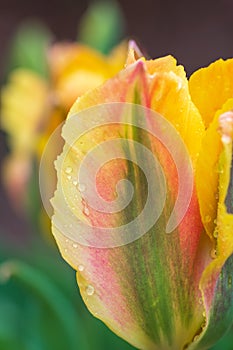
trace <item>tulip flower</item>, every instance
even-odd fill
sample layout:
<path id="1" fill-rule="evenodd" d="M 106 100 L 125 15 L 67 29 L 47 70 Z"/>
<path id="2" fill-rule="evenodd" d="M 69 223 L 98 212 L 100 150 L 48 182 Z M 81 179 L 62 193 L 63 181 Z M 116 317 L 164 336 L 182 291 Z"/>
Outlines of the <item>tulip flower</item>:
<path id="1" fill-rule="evenodd" d="M 77 43 L 63 43 L 55 44 L 47 48 L 47 58 L 45 60 L 49 70 L 50 80 L 46 79 L 37 73 L 25 68 L 19 68 L 12 71 L 9 77 L 8 83 L 3 87 L 1 96 L 2 108 L 2 128 L 8 133 L 11 152 L 5 163 L 4 170 L 4 182 L 11 199 L 16 207 L 22 209 L 20 203 L 24 202 L 28 192 L 27 187 L 31 177 L 33 160 L 36 156 L 40 159 L 49 137 L 56 128 L 65 118 L 75 99 L 90 89 L 94 88 L 119 71 L 123 67 L 125 60 L 127 51 L 126 44 L 123 42 L 106 56 L 92 49 Z M 55 149 L 52 153 L 55 159 L 60 150 L 59 144 L 57 150 Z"/>
<path id="2" fill-rule="evenodd" d="M 144 58 L 135 44 L 131 43 L 126 68 L 100 86 L 88 92 L 76 101 L 69 114 L 63 129 L 65 144 L 62 154 L 56 162 L 58 180 L 56 193 L 53 199 L 54 215 L 52 219 L 52 231 L 63 257 L 77 272 L 77 281 L 84 301 L 92 314 L 103 321 L 111 330 L 137 348 L 146 350 L 157 349 L 208 349 L 230 328 L 233 318 L 232 256 L 233 242 L 232 175 L 231 171 L 233 126 L 233 81 L 232 77 L 233 60 L 219 61 L 194 73 L 188 83 L 183 67 L 171 56 L 150 60 Z M 123 208 L 119 208 L 119 199 L 130 193 L 130 199 Z M 132 193 L 128 186 L 129 180 L 134 189 Z M 147 199 L 151 203 L 145 214 Z M 129 225 L 137 220 L 137 226 Z"/>

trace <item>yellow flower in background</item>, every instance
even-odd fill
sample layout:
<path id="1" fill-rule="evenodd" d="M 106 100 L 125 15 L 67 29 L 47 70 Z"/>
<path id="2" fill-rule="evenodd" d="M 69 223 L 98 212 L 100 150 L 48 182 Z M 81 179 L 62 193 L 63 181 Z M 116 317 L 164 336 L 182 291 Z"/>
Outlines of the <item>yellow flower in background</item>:
<path id="1" fill-rule="evenodd" d="M 1 90 L 1 103 L 2 107 L 1 114 L 1 128 L 7 132 L 10 149 L 10 154 L 4 162 L 3 177 L 3 181 L 15 207 L 21 208 L 20 199 L 25 199 L 25 187 L 30 177 L 31 171 L 31 156 L 36 151 L 37 143 L 39 139 L 40 133 L 46 123 L 50 107 L 48 97 L 49 88 L 47 82 L 38 75 L 29 70 L 21 69 L 17 69 L 10 73 L 7 85 Z"/>
<path id="2" fill-rule="evenodd" d="M 51 73 L 53 90 L 58 104 L 68 111 L 75 101 L 77 97 L 82 95 L 91 89 L 96 87 L 101 84 L 107 79 L 115 75 L 120 70 L 123 68 L 126 59 L 127 47 L 127 43 L 124 42 L 112 51 L 109 56 L 104 56 L 99 52 L 81 44 L 68 43 L 58 44 L 54 45 L 49 52 L 49 65 Z"/>
<path id="3" fill-rule="evenodd" d="M 44 147 L 52 133 L 56 128 L 65 118 L 70 108 L 77 98 L 89 90 L 96 87 L 115 74 L 122 69 L 126 59 L 127 49 L 127 43 L 122 43 L 106 56 L 84 45 L 77 43 L 60 43 L 52 45 L 48 50 L 47 57 L 49 73 L 49 79 L 44 78 L 28 69 L 16 69 L 11 72 L 7 83 L 2 90 L 1 96 L 2 108 L 1 112 L 2 118 L 2 129 L 7 132 L 11 152 L 4 166 L 4 182 L 12 200 L 16 206 L 20 203 L 20 199 L 24 198 L 28 181 L 32 170 L 32 159 L 36 154 L 40 157 L 43 151 Z M 55 149 L 52 157 L 56 157 L 57 153 Z"/>

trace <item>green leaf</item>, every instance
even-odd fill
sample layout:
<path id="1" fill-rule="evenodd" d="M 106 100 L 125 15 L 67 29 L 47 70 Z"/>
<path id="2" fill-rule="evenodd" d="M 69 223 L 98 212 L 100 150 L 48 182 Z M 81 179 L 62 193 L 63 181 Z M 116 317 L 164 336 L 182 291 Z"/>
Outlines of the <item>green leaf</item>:
<path id="1" fill-rule="evenodd" d="M 48 77 L 48 70 L 46 54 L 46 50 L 51 40 L 52 36 L 49 30 L 45 26 L 40 23 L 36 22 L 26 22 L 20 26 L 15 36 L 12 41 L 9 52 L 9 56 L 8 71 L 17 68 L 23 68 L 31 70 L 40 75 L 44 77 Z"/>
<path id="2" fill-rule="evenodd" d="M 213 350 L 233 350 L 233 328 L 231 328 L 231 329 L 221 340 L 217 342 L 215 346 L 210 349 Z"/>
<path id="3" fill-rule="evenodd" d="M 105 54 L 107 53 L 118 43 L 122 36 L 124 29 L 124 23 L 122 13 L 116 1 L 113 0 L 109 1 L 100 1 L 92 3 L 83 17 L 80 24 L 79 29 L 79 34 L 78 39 L 82 42 L 96 49 Z"/>
<path id="4" fill-rule="evenodd" d="M 0 266 L 0 278 L 2 282 L 7 282 L 11 276 L 13 280 L 6 285 L 1 287 L 0 294 L 0 345 L 5 344 L 9 344 L 3 349 L 15 349 L 12 344 L 15 342 L 18 344 L 17 349 L 35 350 L 39 349 L 48 350 L 53 349 L 62 350 L 66 348 L 71 350 L 82 349 L 86 349 L 86 340 L 83 327 L 78 316 L 78 310 L 75 310 L 72 304 L 57 287 L 46 275 L 36 269 L 18 261 L 7 261 Z"/>

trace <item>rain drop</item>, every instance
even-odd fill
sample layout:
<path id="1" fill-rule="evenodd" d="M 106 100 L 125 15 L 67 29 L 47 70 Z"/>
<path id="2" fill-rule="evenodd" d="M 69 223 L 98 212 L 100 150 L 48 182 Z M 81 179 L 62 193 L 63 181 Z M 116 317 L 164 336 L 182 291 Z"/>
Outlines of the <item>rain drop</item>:
<path id="1" fill-rule="evenodd" d="M 73 248 L 77 248 L 78 246 L 78 244 L 74 243 L 73 242 L 73 246 L 72 244 Z"/>
<path id="2" fill-rule="evenodd" d="M 94 294 L 95 290 L 93 286 L 92 285 L 88 285 L 86 289 L 86 291 L 87 295 L 92 296 Z"/>
<path id="3" fill-rule="evenodd" d="M 88 207 L 85 206 L 84 209 L 84 214 L 87 216 L 89 216 L 90 213 Z"/>
<path id="4" fill-rule="evenodd" d="M 87 187 L 83 184 L 79 183 L 78 185 L 78 189 L 80 192 L 84 192 L 86 188 Z"/>
<path id="5" fill-rule="evenodd" d="M 78 183 L 77 180 L 74 180 L 73 183 L 74 186 L 77 186 Z"/>
<path id="6" fill-rule="evenodd" d="M 217 253 L 216 249 L 212 249 L 210 253 L 212 259 L 215 259 L 217 257 Z"/>
<path id="7" fill-rule="evenodd" d="M 71 167 L 67 167 L 65 171 L 67 173 L 65 174 L 70 174 L 72 172 L 72 168 Z"/>
<path id="8" fill-rule="evenodd" d="M 81 273 L 84 269 L 84 266 L 80 264 L 78 267 L 78 269 Z"/>
<path id="9" fill-rule="evenodd" d="M 205 222 L 206 223 L 212 222 L 211 221 L 211 216 L 210 215 L 206 215 L 204 220 Z"/>
<path id="10" fill-rule="evenodd" d="M 69 180 L 71 180 L 71 175 L 68 175 L 67 178 Z"/>

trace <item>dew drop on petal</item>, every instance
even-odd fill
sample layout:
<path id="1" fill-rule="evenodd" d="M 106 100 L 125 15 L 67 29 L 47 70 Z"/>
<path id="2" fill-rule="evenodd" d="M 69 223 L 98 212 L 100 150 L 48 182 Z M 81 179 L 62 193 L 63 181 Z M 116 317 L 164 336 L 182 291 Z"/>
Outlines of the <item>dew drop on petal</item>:
<path id="1" fill-rule="evenodd" d="M 80 192 L 84 192 L 86 188 L 87 187 L 83 184 L 79 183 L 78 185 L 78 189 Z"/>
<path id="2" fill-rule="evenodd" d="M 78 246 L 78 244 L 74 243 L 72 244 L 73 248 L 77 248 Z"/>
<path id="3" fill-rule="evenodd" d="M 212 249 L 210 253 L 212 259 L 214 259 L 218 256 L 217 255 L 216 249 Z"/>
<path id="4" fill-rule="evenodd" d="M 80 272 L 84 271 L 84 266 L 80 264 L 78 267 L 78 269 Z"/>
<path id="5" fill-rule="evenodd" d="M 67 167 L 65 171 L 67 173 L 65 174 L 70 174 L 72 172 L 72 168 L 71 167 Z"/>
<path id="6" fill-rule="evenodd" d="M 73 185 L 76 186 L 77 186 L 78 182 L 77 180 L 73 180 Z"/>
<path id="7" fill-rule="evenodd" d="M 90 213 L 88 208 L 86 205 L 83 210 L 84 214 L 87 216 L 89 216 Z"/>
<path id="8" fill-rule="evenodd" d="M 211 222 L 211 216 L 210 215 L 206 215 L 204 219 L 204 222 L 207 223 Z"/>
<path id="9" fill-rule="evenodd" d="M 86 288 L 86 291 L 87 295 L 92 296 L 94 294 L 95 290 L 93 286 L 92 285 L 88 285 Z"/>

